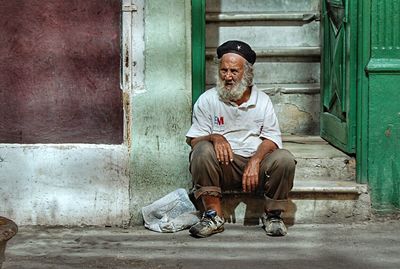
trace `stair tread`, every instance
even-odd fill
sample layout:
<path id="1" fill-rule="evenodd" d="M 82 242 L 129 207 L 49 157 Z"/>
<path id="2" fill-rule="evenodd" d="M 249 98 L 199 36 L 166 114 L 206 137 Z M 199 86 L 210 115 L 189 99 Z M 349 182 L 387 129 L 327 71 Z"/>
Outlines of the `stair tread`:
<path id="1" fill-rule="evenodd" d="M 287 84 L 271 83 L 269 84 L 257 84 L 258 89 L 265 92 L 270 95 L 274 95 L 278 93 L 295 94 L 300 94 L 304 93 L 309 94 L 319 94 L 320 92 L 320 84 L 318 83 L 295 83 Z"/>
<path id="2" fill-rule="evenodd" d="M 309 21 L 319 19 L 321 13 L 314 11 L 294 11 L 290 12 L 282 11 L 275 11 L 271 12 L 222 12 L 224 13 L 218 12 L 206 12 L 206 22 L 231 21 L 274 21 L 278 20 L 285 21 Z"/>
<path id="3" fill-rule="evenodd" d="M 288 142 L 284 142 L 283 147 L 287 149 L 297 158 L 315 159 L 319 159 L 346 158 L 350 158 L 348 155 L 328 144 L 320 143 L 304 143 Z"/>
<path id="4" fill-rule="evenodd" d="M 308 144 L 314 143 L 315 144 L 328 144 L 328 142 L 319 136 L 307 135 L 282 135 L 282 141 L 285 142 L 291 143 Z"/>
<path id="5" fill-rule="evenodd" d="M 354 181 L 334 180 L 295 180 L 294 185 L 291 191 L 292 193 L 296 192 L 311 193 L 342 193 L 357 194 L 366 193 L 368 189 L 366 184 L 359 184 Z M 238 190 L 229 190 L 223 192 L 226 194 L 248 194 Z"/>
<path id="6" fill-rule="evenodd" d="M 257 83 L 257 88 L 262 91 L 265 92 L 269 95 L 274 95 L 279 93 L 292 94 L 319 94 L 320 92 L 320 84 L 318 83 L 271 83 L 267 84 L 263 83 Z M 215 86 L 215 84 L 207 84 L 206 87 L 207 89 L 211 88 Z"/>
<path id="7" fill-rule="evenodd" d="M 367 191 L 367 184 L 359 184 L 354 181 L 340 180 L 310 180 L 294 180 L 294 186 L 291 192 L 324 192 L 328 193 L 332 192 L 349 193 L 361 193 Z"/>
<path id="8" fill-rule="evenodd" d="M 282 56 L 292 57 L 294 56 L 303 57 L 320 56 L 321 52 L 321 46 L 280 46 L 278 47 L 263 47 L 265 48 L 254 47 L 253 49 L 258 57 L 270 57 L 275 56 L 273 57 Z M 216 49 L 215 47 L 206 47 L 206 57 L 214 57 Z"/>

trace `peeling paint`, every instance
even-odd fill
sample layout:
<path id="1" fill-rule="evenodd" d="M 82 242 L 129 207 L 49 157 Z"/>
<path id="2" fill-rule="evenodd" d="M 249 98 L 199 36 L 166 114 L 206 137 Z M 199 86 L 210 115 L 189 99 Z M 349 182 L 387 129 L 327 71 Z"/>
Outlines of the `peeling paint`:
<path id="1" fill-rule="evenodd" d="M 145 69 L 145 88 L 134 87 L 132 99 L 132 116 L 135 121 L 132 125 L 131 178 L 130 192 L 131 202 L 132 223 L 138 224 L 142 222 L 141 213 L 141 207 L 161 197 L 167 193 L 179 187 L 188 187 L 190 179 L 188 168 L 188 160 L 189 148 L 184 142 L 185 133 L 190 126 L 191 112 L 191 105 L 186 99 L 191 96 L 191 87 L 186 87 L 190 82 L 190 73 L 187 68 L 187 61 L 190 57 L 190 35 L 186 36 L 188 25 L 190 28 L 190 16 L 191 8 L 190 1 L 175 0 L 163 2 L 163 9 L 160 9 L 159 0 L 144 1 L 146 13 L 145 24 Z M 140 69 L 140 62 L 138 65 L 136 69 Z"/>
<path id="2" fill-rule="evenodd" d="M 129 74 L 125 74 L 125 83 L 129 83 Z"/>
<path id="3" fill-rule="evenodd" d="M 385 132 L 385 136 L 388 137 L 390 137 L 391 136 L 391 132 L 392 126 L 388 126 Z"/>
<path id="4" fill-rule="evenodd" d="M 320 94 L 314 94 L 306 95 L 304 94 L 278 94 L 270 97 L 273 104 L 280 124 L 281 130 L 284 133 L 314 135 L 319 135 L 319 126 Z"/>
<path id="5" fill-rule="evenodd" d="M 125 138 L 124 140 L 127 145 L 129 150 L 131 149 L 131 116 L 132 112 L 131 109 L 131 105 L 130 94 L 126 92 L 123 92 L 123 103 L 125 119 Z"/>
<path id="6" fill-rule="evenodd" d="M 125 64 L 125 67 L 128 68 L 129 66 L 129 60 L 130 62 L 129 57 L 129 50 L 128 45 L 126 45 L 125 50 L 125 62 L 124 60 Z"/>
<path id="7" fill-rule="evenodd" d="M 284 104 L 275 104 L 275 108 L 280 125 L 282 132 L 286 132 L 290 130 L 291 133 L 299 134 L 309 134 L 315 132 L 316 124 L 313 119 L 312 115 L 307 111 L 302 111 L 299 107 L 295 105 L 290 103 Z"/>

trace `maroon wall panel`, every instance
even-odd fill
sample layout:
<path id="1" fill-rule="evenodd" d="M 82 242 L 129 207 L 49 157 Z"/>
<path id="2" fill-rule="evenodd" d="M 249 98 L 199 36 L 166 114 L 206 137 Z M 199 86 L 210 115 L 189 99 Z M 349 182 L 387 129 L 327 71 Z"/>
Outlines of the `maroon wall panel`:
<path id="1" fill-rule="evenodd" d="M 99 143 L 114 144 L 121 143 L 123 138 L 123 115 L 119 77 L 120 0 L 54 0 L 50 1 L 36 0 L 0 0 L 0 143 Z"/>

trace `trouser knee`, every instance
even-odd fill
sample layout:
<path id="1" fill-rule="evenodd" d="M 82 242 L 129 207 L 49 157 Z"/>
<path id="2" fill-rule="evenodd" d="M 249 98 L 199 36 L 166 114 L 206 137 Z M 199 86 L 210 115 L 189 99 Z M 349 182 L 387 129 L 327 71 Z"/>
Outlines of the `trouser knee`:
<path id="1" fill-rule="evenodd" d="M 211 143 L 207 141 L 199 141 L 194 147 L 191 153 L 190 162 L 191 167 L 191 171 L 199 166 L 202 167 L 207 164 L 212 163 L 215 158 L 216 160 L 216 156 L 212 143 Z"/>
<path id="2" fill-rule="evenodd" d="M 262 182 L 264 182 L 264 191 L 266 196 L 272 199 L 277 200 L 284 200 L 288 198 L 288 195 L 293 186 L 294 175 L 296 162 L 294 156 L 288 151 L 283 149 L 279 149 L 266 156 L 261 165 L 263 176 Z"/>
<path id="3" fill-rule="evenodd" d="M 218 161 L 217 160 L 213 145 L 213 144 L 207 141 L 201 141 L 195 145 L 191 153 L 190 162 L 190 170 L 192 177 L 195 193 L 196 198 L 204 194 L 216 196 L 220 196 L 221 192 L 221 187 L 220 189 L 222 175 L 222 171 Z"/>
<path id="4" fill-rule="evenodd" d="M 266 173 L 270 175 L 270 174 L 275 173 L 282 174 L 282 173 L 287 175 L 294 174 L 296 163 L 296 161 L 294 157 L 288 150 L 282 149 L 278 149 L 265 158 L 263 162 L 262 161 L 261 169 L 265 171 Z"/>

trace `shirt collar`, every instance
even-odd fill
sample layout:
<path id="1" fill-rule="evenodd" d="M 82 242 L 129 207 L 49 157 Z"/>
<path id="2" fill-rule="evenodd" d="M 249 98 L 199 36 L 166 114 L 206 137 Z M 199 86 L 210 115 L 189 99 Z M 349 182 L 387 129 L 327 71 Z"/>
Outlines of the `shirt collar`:
<path id="1" fill-rule="evenodd" d="M 243 103 L 238 107 L 242 108 L 248 108 L 256 105 L 258 97 L 258 90 L 256 86 L 254 84 L 251 89 L 251 93 L 250 97 L 248 101 Z"/>

